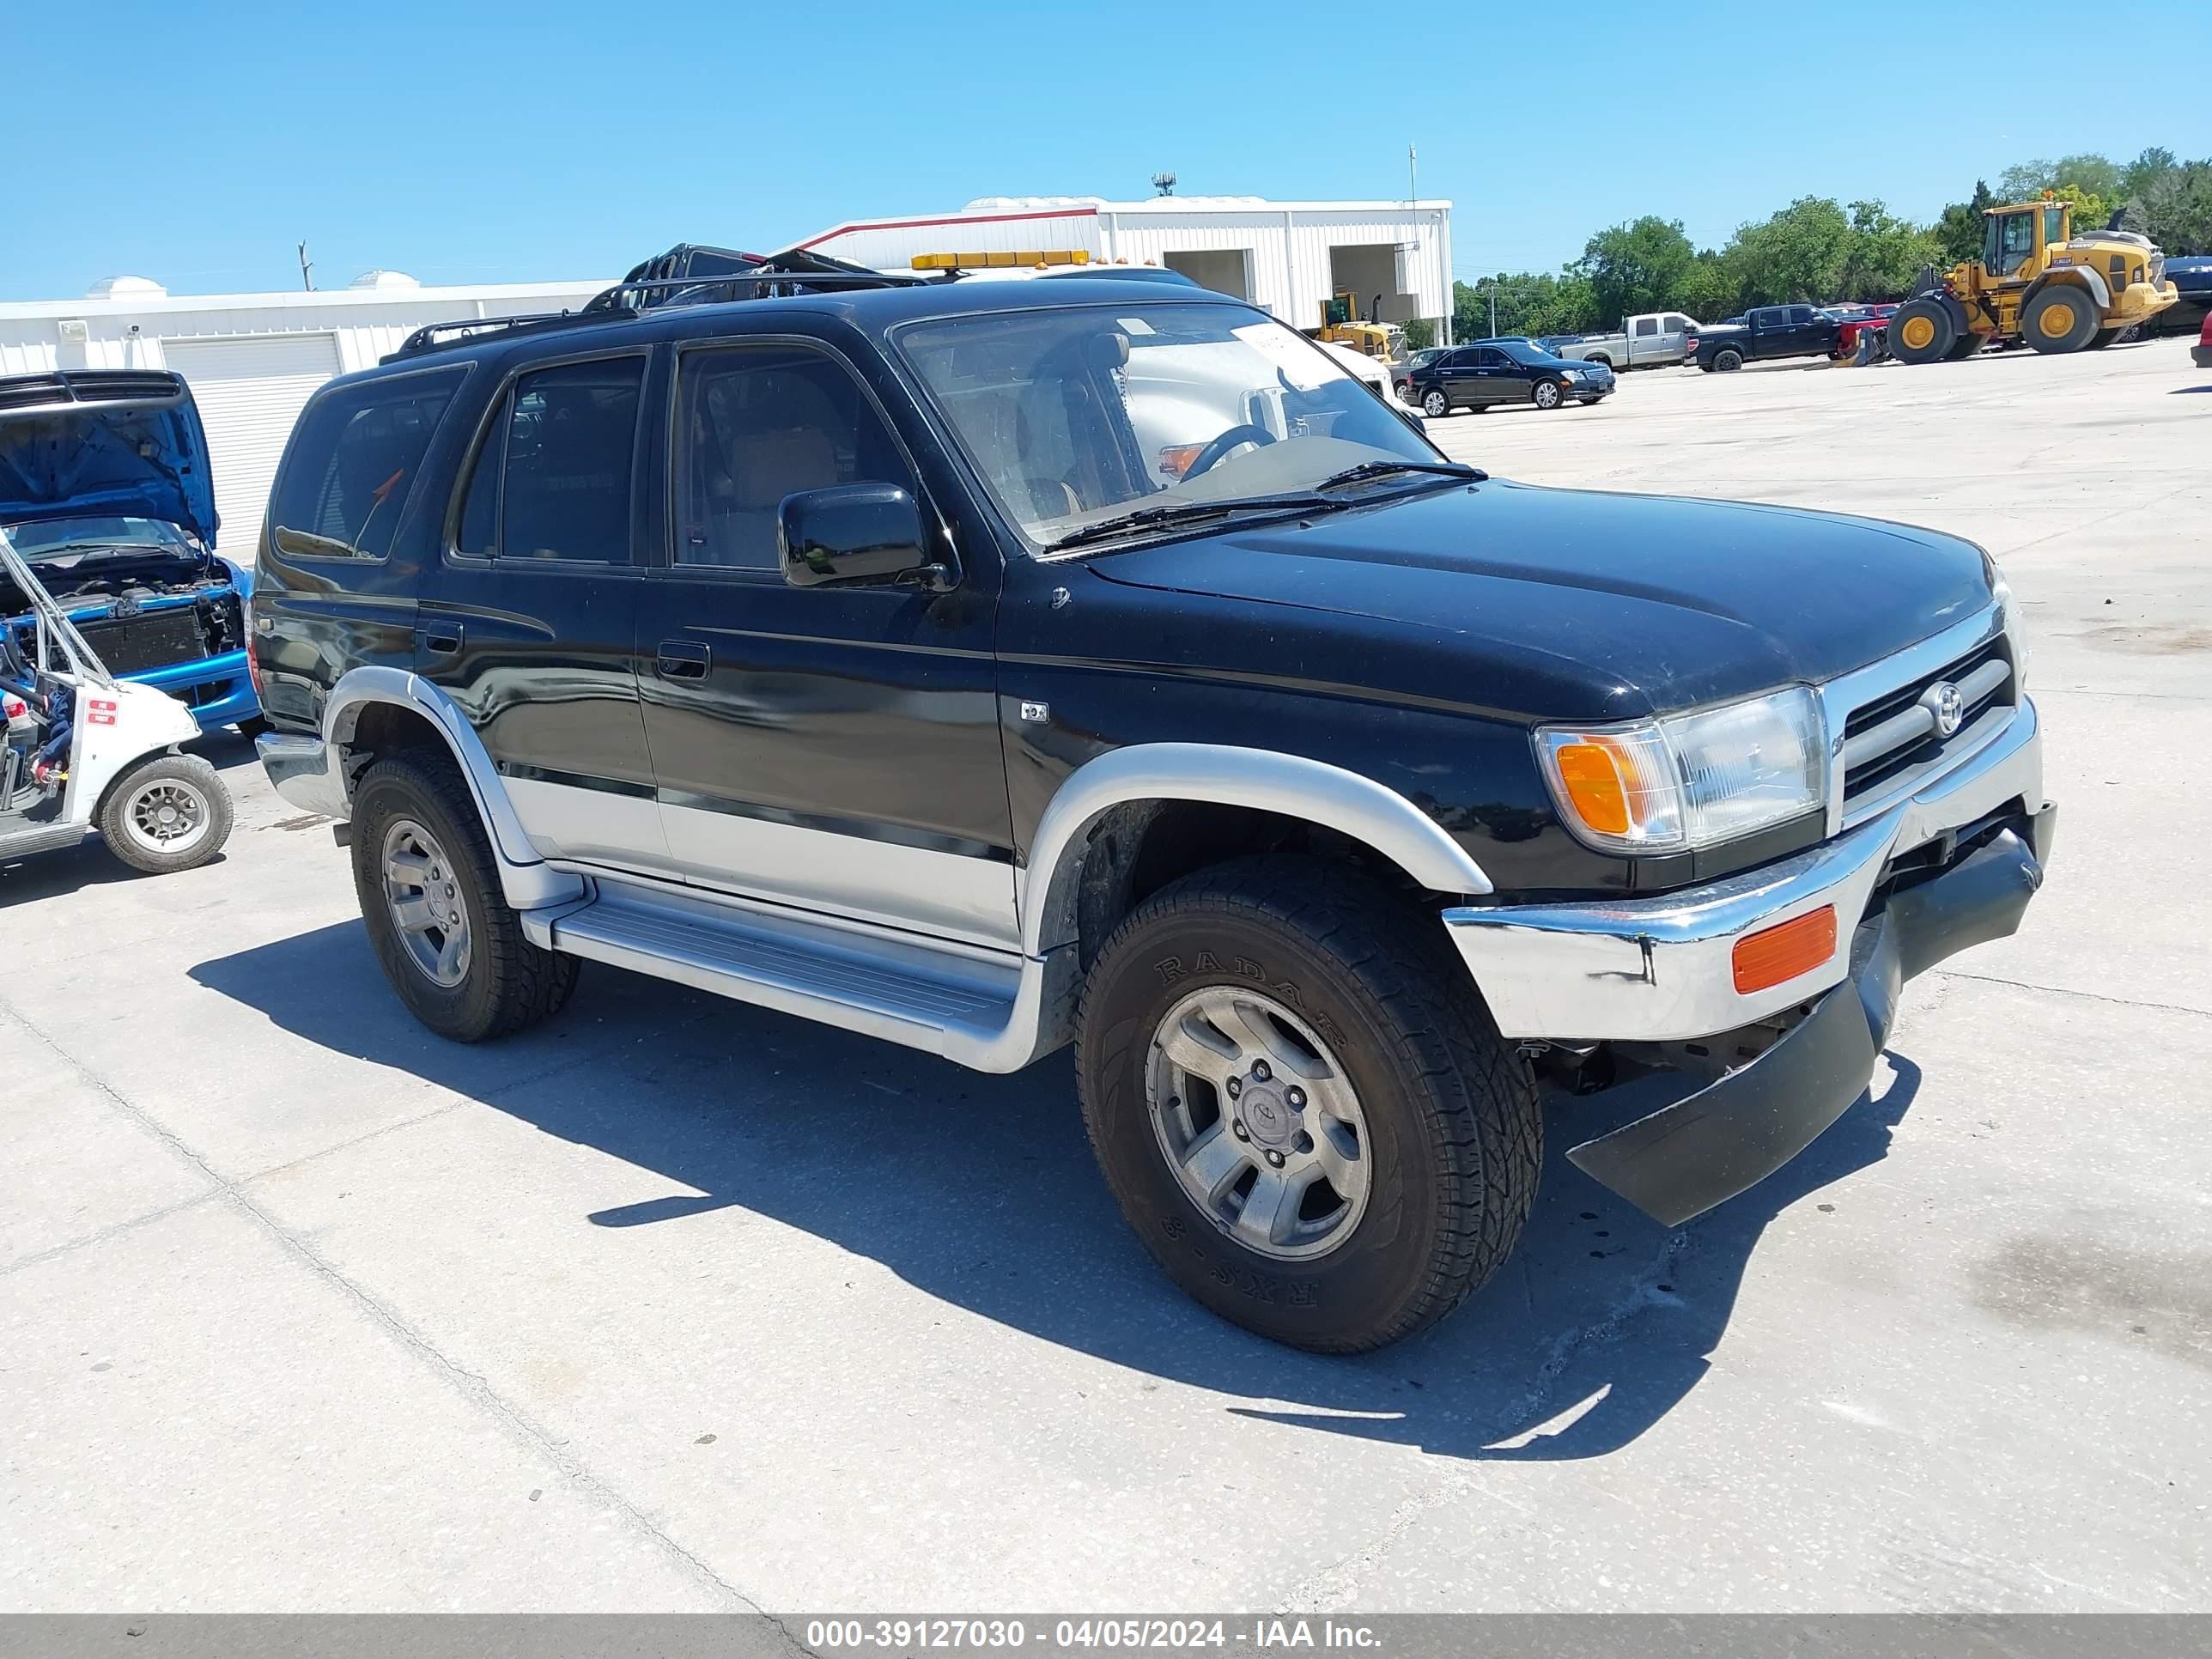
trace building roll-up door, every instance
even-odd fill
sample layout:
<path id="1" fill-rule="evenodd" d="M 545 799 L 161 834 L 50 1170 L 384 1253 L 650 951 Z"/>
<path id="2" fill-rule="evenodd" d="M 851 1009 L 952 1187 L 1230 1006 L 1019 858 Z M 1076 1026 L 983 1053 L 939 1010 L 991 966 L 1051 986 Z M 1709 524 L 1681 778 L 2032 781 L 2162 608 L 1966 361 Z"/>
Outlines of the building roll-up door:
<path id="1" fill-rule="evenodd" d="M 218 550 L 239 563 L 252 564 L 276 470 L 296 418 L 313 392 L 341 371 L 337 338 L 328 332 L 272 337 L 163 341 L 165 366 L 185 377 L 207 431 L 220 528 Z"/>

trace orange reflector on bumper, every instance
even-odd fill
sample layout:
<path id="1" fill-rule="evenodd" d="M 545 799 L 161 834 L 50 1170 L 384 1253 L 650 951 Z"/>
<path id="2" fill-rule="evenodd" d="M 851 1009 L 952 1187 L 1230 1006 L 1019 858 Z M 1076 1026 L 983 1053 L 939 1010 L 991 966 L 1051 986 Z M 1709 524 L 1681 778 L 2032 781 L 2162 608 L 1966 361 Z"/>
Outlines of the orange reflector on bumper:
<path id="1" fill-rule="evenodd" d="M 1838 935 L 1837 916 L 1832 904 L 1738 939 L 1732 951 L 1733 983 L 1737 993 L 1747 994 L 1773 987 L 1825 964 L 1834 954 Z"/>

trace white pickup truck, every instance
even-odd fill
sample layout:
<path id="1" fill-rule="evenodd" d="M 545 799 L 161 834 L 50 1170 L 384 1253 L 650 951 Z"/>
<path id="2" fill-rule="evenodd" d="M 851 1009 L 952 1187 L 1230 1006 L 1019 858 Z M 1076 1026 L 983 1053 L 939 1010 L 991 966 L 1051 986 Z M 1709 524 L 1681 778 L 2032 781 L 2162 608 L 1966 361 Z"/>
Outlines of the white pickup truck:
<path id="1" fill-rule="evenodd" d="M 1678 364 L 1687 358 L 1686 339 L 1702 326 L 1681 313 L 1641 313 L 1626 319 L 1621 331 L 1570 336 L 1548 337 L 1541 343 L 1556 356 L 1588 361 L 1620 370 Z"/>

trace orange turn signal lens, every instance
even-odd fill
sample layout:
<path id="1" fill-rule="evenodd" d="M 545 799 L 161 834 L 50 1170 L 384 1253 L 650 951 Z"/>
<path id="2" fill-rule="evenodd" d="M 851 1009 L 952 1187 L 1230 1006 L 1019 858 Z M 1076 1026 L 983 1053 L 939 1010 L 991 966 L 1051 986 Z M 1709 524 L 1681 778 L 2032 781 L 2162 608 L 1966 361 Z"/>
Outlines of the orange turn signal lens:
<path id="1" fill-rule="evenodd" d="M 1634 757 L 1620 746 L 1596 739 L 1585 739 L 1561 745 L 1553 757 L 1559 777 L 1574 810 L 1587 828 L 1597 833 L 1617 836 L 1628 835 L 1633 823 L 1630 801 L 1641 792 Z"/>
<path id="2" fill-rule="evenodd" d="M 1158 451 L 1158 465 L 1161 471 L 1170 477 L 1181 478 L 1206 447 L 1204 443 L 1164 447 Z"/>
<path id="3" fill-rule="evenodd" d="M 1826 906 L 1738 939 L 1732 951 L 1734 987 L 1739 994 L 1747 994 L 1773 987 L 1826 964 L 1834 954 L 1838 935 L 1837 916 L 1833 905 Z"/>

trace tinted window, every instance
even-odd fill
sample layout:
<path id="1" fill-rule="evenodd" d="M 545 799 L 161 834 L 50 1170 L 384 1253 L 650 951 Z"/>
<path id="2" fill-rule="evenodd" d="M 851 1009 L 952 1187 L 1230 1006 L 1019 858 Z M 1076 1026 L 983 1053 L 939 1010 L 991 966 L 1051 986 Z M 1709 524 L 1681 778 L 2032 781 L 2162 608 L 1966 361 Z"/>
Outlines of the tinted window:
<path id="1" fill-rule="evenodd" d="M 431 373 L 409 374 L 346 386 L 317 398 L 304 411 L 272 503 L 273 537 L 279 550 L 294 556 L 382 558 L 389 551 L 398 519 L 437 424 L 466 370 L 459 366 Z"/>
<path id="2" fill-rule="evenodd" d="M 1659 331 L 1659 319 L 1653 318 L 1644 318 L 1638 320 L 1635 325 L 1635 332 L 1638 337 L 1656 335 Z"/>
<path id="3" fill-rule="evenodd" d="M 2045 240 L 2047 246 L 2056 246 L 2063 241 L 2063 210 L 2057 207 L 2048 207 L 2044 210 L 2045 220 Z"/>
<path id="4" fill-rule="evenodd" d="M 1476 355 L 1476 367 L 1489 368 L 1503 367 L 1507 360 L 1500 349 L 1494 348 L 1483 348 Z"/>
<path id="5" fill-rule="evenodd" d="M 779 565 L 778 510 L 784 498 L 795 493 L 860 482 L 891 483 L 914 494 L 917 488 L 911 470 L 884 421 L 847 368 L 824 354 L 803 348 L 762 346 L 696 352 L 682 358 L 678 380 L 676 560 L 680 563 L 769 570 Z"/>
<path id="6" fill-rule="evenodd" d="M 557 366 L 520 377 L 508 393 L 474 463 L 456 538 L 458 550 L 479 556 L 556 559 L 621 563 L 630 561 L 634 462 L 644 358 L 629 357 Z"/>

